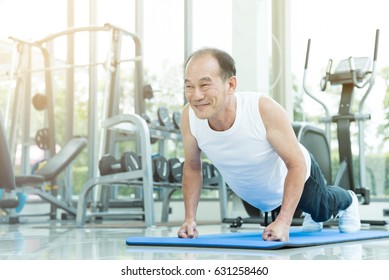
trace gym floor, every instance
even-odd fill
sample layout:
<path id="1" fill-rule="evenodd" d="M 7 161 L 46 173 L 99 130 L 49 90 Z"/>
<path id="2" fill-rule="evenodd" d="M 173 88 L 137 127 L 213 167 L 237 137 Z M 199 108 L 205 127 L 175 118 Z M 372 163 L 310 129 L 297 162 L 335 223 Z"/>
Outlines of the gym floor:
<path id="1" fill-rule="evenodd" d="M 0 223 L 0 259 L 5 260 L 316 260 L 389 260 L 389 238 L 352 242 L 289 249 L 273 250 L 204 249 L 184 248 L 149 247 L 131 247 L 125 244 L 126 237 L 134 236 L 175 236 L 178 229 L 178 224 L 161 225 L 151 228 L 145 228 L 142 222 L 137 221 L 111 220 L 98 223 L 87 223 L 84 228 L 75 228 L 75 221 L 50 221 L 44 218 L 32 218 L 27 221 L 12 225 L 5 223 Z M 230 232 L 231 228 L 226 224 L 200 223 L 199 228 L 200 234 L 212 234 Z M 258 225 L 246 224 L 237 230 L 242 231 L 259 231 Z"/>

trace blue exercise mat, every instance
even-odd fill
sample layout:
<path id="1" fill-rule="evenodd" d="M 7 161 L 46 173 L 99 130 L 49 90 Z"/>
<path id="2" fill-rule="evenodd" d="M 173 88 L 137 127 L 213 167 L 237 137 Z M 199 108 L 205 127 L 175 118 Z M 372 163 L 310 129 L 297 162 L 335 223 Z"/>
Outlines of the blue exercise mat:
<path id="1" fill-rule="evenodd" d="M 364 230 L 354 233 L 341 233 L 336 229 L 324 229 L 320 232 L 304 232 L 299 228 L 293 228 L 290 232 L 290 240 L 286 242 L 264 241 L 261 237 L 262 232 L 241 232 L 221 234 L 201 235 L 195 239 L 184 239 L 176 237 L 130 237 L 126 239 L 126 244 L 133 246 L 155 246 L 196 247 L 242 249 L 274 249 L 289 248 L 321 245 L 335 243 L 363 240 L 382 238 L 389 238 L 389 232 L 381 230 Z"/>

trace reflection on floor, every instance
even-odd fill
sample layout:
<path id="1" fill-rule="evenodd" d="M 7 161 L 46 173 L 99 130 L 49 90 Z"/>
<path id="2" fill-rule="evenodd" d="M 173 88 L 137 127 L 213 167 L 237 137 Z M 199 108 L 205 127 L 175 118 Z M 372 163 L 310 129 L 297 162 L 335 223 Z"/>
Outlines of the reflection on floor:
<path id="1" fill-rule="evenodd" d="M 160 226 L 145 228 L 141 222 L 127 221 L 105 221 L 101 223 L 89 223 L 83 228 L 75 228 L 75 221 L 31 221 L 14 225 L 0 223 L 0 259 L 15 260 L 143 260 L 253 260 L 307 260 L 316 259 L 341 260 L 345 259 L 362 260 L 389 260 L 389 238 L 308 247 L 276 250 L 254 250 L 220 249 L 175 248 L 128 246 L 124 243 L 128 236 L 176 236 L 178 225 Z M 212 234 L 230 232 L 231 228 L 225 224 L 199 224 L 200 234 Z M 260 231 L 259 225 L 244 225 L 238 231 Z M 384 228 L 373 228 L 384 230 Z"/>

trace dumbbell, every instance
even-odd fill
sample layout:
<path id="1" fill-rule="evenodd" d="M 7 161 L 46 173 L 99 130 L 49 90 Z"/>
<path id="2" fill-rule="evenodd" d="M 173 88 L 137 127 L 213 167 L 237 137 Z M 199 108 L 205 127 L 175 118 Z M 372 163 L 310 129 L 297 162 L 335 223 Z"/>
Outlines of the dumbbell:
<path id="1" fill-rule="evenodd" d="M 172 114 L 171 118 L 170 118 L 168 109 L 165 107 L 160 107 L 157 112 L 158 118 L 159 123 L 160 125 L 170 129 L 180 129 L 180 121 L 181 115 L 179 111 L 174 111 Z"/>
<path id="2" fill-rule="evenodd" d="M 167 108 L 168 107 L 159 107 L 157 111 L 158 120 L 160 125 L 160 126 L 169 127 L 171 125 L 170 120 L 169 112 Z"/>
<path id="3" fill-rule="evenodd" d="M 118 160 L 113 156 L 109 154 L 105 154 L 107 155 L 103 155 L 99 162 L 99 169 L 100 173 L 102 176 L 116 173 L 122 172 L 122 168 L 120 160 Z"/>
<path id="4" fill-rule="evenodd" d="M 128 151 L 124 153 L 123 154 L 120 161 L 121 163 L 122 170 L 123 172 L 127 172 L 141 169 L 141 165 L 139 157 L 136 153 L 129 151 Z"/>
<path id="5" fill-rule="evenodd" d="M 49 129 L 47 128 L 44 128 L 40 129 L 36 132 L 35 139 L 36 144 L 39 148 L 43 150 L 47 150 L 49 149 L 50 139 Z"/>
<path id="6" fill-rule="evenodd" d="M 122 172 L 127 172 L 131 171 L 138 170 L 141 168 L 138 155 L 136 153 L 128 151 L 129 152 L 124 152 L 119 161 L 113 156 L 109 154 L 104 155 L 100 160 L 99 162 L 99 166 L 100 174 L 104 176 L 105 175 L 107 175 Z"/>
<path id="7" fill-rule="evenodd" d="M 169 164 L 165 157 L 161 156 L 154 156 L 152 159 L 153 175 L 154 181 L 160 182 L 163 181 L 167 181 L 169 176 Z"/>
<path id="8" fill-rule="evenodd" d="M 181 182 L 182 180 L 183 170 L 183 166 L 181 162 L 178 158 L 172 158 L 168 160 L 169 170 L 169 181 L 172 182 Z"/>
<path id="9" fill-rule="evenodd" d="M 244 219 L 239 216 L 236 219 L 226 218 L 223 219 L 223 223 L 230 223 L 230 227 L 233 228 L 239 228 L 243 225 L 244 221 Z"/>
<path id="10" fill-rule="evenodd" d="M 172 118 L 173 124 L 175 129 L 180 129 L 180 123 L 181 113 L 179 111 L 175 111 L 174 113 L 173 111 Z"/>
<path id="11" fill-rule="evenodd" d="M 165 157 L 159 155 L 156 155 L 152 156 L 152 172 L 154 181 L 159 182 L 167 181 L 169 177 L 169 164 Z M 141 159 L 140 155 L 138 158 L 139 162 L 139 167 L 142 168 Z"/>
<path id="12" fill-rule="evenodd" d="M 203 180 L 209 180 L 219 176 L 219 172 L 215 166 L 211 163 L 207 162 L 203 162 L 202 164 L 202 168 Z M 212 183 L 209 185 L 214 186 L 215 186 L 219 183 Z"/>

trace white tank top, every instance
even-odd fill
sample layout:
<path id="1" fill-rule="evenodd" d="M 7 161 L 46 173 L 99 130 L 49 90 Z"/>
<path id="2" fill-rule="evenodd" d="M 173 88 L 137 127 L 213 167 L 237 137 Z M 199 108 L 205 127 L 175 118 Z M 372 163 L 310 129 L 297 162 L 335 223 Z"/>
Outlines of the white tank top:
<path id="1" fill-rule="evenodd" d="M 190 131 L 197 141 L 199 147 L 220 172 L 228 185 L 239 197 L 261 210 L 267 212 L 273 210 L 281 205 L 283 193 L 284 183 L 287 171 L 285 164 L 266 139 L 266 131 L 259 112 L 258 105 L 258 100 L 261 94 L 252 92 L 235 92 L 237 104 L 235 122 L 231 128 L 225 131 L 215 131 L 210 128 L 207 120 L 198 119 L 191 108 L 189 108 Z M 306 180 L 309 176 L 311 163 L 310 156 L 307 150 L 300 144 L 306 160 L 307 171 Z"/>

